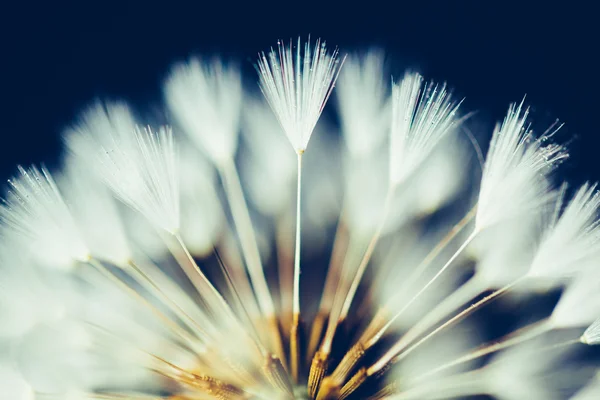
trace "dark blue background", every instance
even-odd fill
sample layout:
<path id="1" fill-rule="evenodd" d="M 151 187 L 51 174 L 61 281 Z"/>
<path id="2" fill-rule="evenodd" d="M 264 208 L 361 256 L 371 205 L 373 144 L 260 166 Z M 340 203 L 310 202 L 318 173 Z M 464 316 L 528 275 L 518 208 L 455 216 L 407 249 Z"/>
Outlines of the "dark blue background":
<path id="1" fill-rule="evenodd" d="M 61 145 L 60 130 L 76 116 L 80 109 L 96 97 L 125 98 L 142 107 L 160 105 L 160 83 L 172 63 L 194 53 L 221 54 L 238 60 L 248 75 L 246 81 L 252 83 L 255 79 L 252 65 L 258 51 L 266 50 L 279 39 L 313 34 L 345 49 L 363 48 L 374 43 L 386 49 L 396 67 L 417 66 L 427 77 L 446 80 L 467 98 L 465 109 L 481 110 L 480 116 L 490 122 L 502 117 L 509 102 L 519 100 L 527 92 L 529 103 L 536 107 L 537 115 L 560 119 L 568 124 L 560 139 L 574 140 L 571 146 L 573 155 L 567 174 L 575 181 L 600 178 L 600 168 L 597 163 L 599 90 L 598 77 L 600 63 L 597 59 L 599 32 L 595 10 L 583 1 L 391 1 L 383 3 L 371 1 L 347 1 L 320 5 L 305 1 L 258 2 L 200 1 L 181 2 L 165 1 L 80 1 L 36 1 L 3 4 L 0 11 L 0 178 L 4 179 L 12 173 L 16 164 L 56 160 Z"/>

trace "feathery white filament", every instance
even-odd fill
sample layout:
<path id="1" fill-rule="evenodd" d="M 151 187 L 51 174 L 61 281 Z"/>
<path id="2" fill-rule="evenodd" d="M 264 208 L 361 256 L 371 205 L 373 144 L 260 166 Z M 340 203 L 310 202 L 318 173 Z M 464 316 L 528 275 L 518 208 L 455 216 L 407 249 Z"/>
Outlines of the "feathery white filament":
<path id="1" fill-rule="evenodd" d="M 533 137 L 533 133 L 526 125 L 529 109 L 523 110 L 523 102 L 518 105 L 512 104 L 502 124 L 496 126 L 485 163 L 481 182 L 476 219 L 477 230 L 481 230 L 502 220 L 517 217 L 524 213 L 541 210 L 543 205 L 553 198 L 547 177 L 561 160 L 565 159 L 567 155 L 562 146 L 555 144 L 544 144 L 551 135 L 543 135 L 537 139 Z"/>
<path id="2" fill-rule="evenodd" d="M 303 53 L 301 56 L 301 42 L 299 37 L 294 57 L 291 41 L 288 49 L 282 41 L 278 41 L 278 52 L 272 49 L 268 56 L 263 53 L 259 56 L 258 66 L 261 90 L 277 117 L 294 150 L 298 153 L 303 153 L 307 146 L 315 126 L 332 91 L 342 63 L 338 58 L 338 50 L 334 50 L 332 54 L 328 54 L 325 43 L 317 40 L 313 50 L 309 42 L 305 44 Z"/>
<path id="3" fill-rule="evenodd" d="M 29 170 L 19 167 L 20 176 L 9 181 L 11 188 L 4 203 L 0 208 L 0 220 L 10 231 L 22 236 L 31 252 L 40 263 L 51 266 L 62 267 L 71 266 L 74 261 L 86 261 L 90 253 L 77 227 L 73 218 L 50 173 L 44 168 L 31 167 Z"/>
<path id="4" fill-rule="evenodd" d="M 530 276 L 564 276 L 573 275 L 577 269 L 589 264 L 590 257 L 600 255 L 600 229 L 597 218 L 600 205 L 600 196 L 596 190 L 596 186 L 585 183 L 576 193 L 557 220 L 551 224 L 538 249 L 530 270 Z"/>
<path id="5" fill-rule="evenodd" d="M 147 126 L 144 130 L 138 129 L 133 133 L 137 145 L 130 146 L 114 137 L 110 147 L 103 146 L 96 151 L 96 160 L 99 174 L 112 191 L 125 203 L 142 214 L 155 226 L 163 229 L 170 233 L 177 233 L 180 221 L 179 186 L 179 180 L 174 139 L 170 128 L 164 127 L 155 133 Z"/>
<path id="6" fill-rule="evenodd" d="M 203 65 L 202 60 L 192 59 L 189 63 L 177 65 L 165 83 L 164 88 L 168 107 L 176 122 L 191 139 L 215 164 L 219 165 L 233 158 L 237 146 L 240 114 L 242 102 L 242 89 L 239 71 L 216 60 L 209 64 Z"/>
<path id="7" fill-rule="evenodd" d="M 384 58 L 382 53 L 372 50 L 362 57 L 356 56 L 350 56 L 345 62 L 336 85 L 336 96 L 340 118 L 342 132 L 351 157 L 359 158 L 370 154 L 380 146 L 385 138 L 390 121 L 387 116 L 388 108 L 388 100 L 387 85 L 384 80 Z"/>
<path id="8" fill-rule="evenodd" d="M 91 172 L 82 157 L 72 156 L 67 159 L 64 175 L 58 182 L 67 200 L 71 206 L 73 214 L 92 255 L 96 258 L 108 261 L 116 265 L 125 266 L 131 258 L 132 253 L 122 220 L 117 207 L 117 202 L 108 189 L 98 177 Z"/>
<path id="9" fill-rule="evenodd" d="M 568 399 L 570 400 L 595 400 L 600 398 L 600 379 L 596 377 L 582 389 L 573 396 Z"/>
<path id="10" fill-rule="evenodd" d="M 413 173 L 423 160 L 429 155 L 436 144 L 456 126 L 456 121 L 455 117 L 459 104 L 454 102 L 444 83 L 440 86 L 433 83 L 423 84 L 423 79 L 421 75 L 416 73 L 407 73 L 399 84 L 394 84 L 392 91 L 392 119 L 390 143 L 390 181 L 391 187 L 397 185 Z"/>
<path id="11" fill-rule="evenodd" d="M 600 274 L 595 265 L 587 266 L 590 267 L 582 271 L 568 284 L 561 297 L 554 309 L 551 316 L 552 326 L 556 328 L 561 328 L 584 327 L 592 323 L 600 314 Z"/>
<path id="12" fill-rule="evenodd" d="M 262 214 L 279 217 L 286 211 L 288 206 L 293 199 L 293 187 L 296 178 L 297 162 L 295 154 L 289 151 L 289 141 L 281 133 L 281 126 L 272 111 L 264 100 L 251 98 L 246 101 L 244 116 L 244 127 L 242 131 L 242 137 L 249 151 L 243 155 L 240 173 L 248 185 L 250 199 Z"/>
<path id="13" fill-rule="evenodd" d="M 129 146 L 135 145 L 134 137 L 132 134 L 136 129 L 137 123 L 131 111 L 127 105 L 119 102 L 107 103 L 103 103 L 98 101 L 83 112 L 76 124 L 68 128 L 63 135 L 68 148 L 75 154 L 85 159 L 91 156 L 97 149 L 99 145 L 107 147 L 111 147 L 115 140 L 126 143 Z"/>

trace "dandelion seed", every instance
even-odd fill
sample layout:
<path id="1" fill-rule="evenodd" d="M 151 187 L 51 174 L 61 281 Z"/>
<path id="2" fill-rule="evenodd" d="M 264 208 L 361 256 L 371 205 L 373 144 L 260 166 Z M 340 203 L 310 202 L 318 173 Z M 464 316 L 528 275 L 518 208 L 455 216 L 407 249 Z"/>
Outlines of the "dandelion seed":
<path id="1" fill-rule="evenodd" d="M 125 203 L 142 214 L 154 225 L 170 233 L 177 233 L 180 225 L 179 204 L 179 179 L 175 157 L 176 151 L 171 130 L 167 128 L 163 128 L 154 133 L 150 128 L 138 129 L 130 133 L 135 139 L 135 144 L 131 144 L 120 141 L 115 138 L 110 145 L 107 144 L 97 149 L 91 162 L 95 163 L 97 172 L 112 191 Z"/>
<path id="2" fill-rule="evenodd" d="M 423 77 L 416 73 L 407 73 L 399 84 L 394 85 L 392 91 L 392 121 L 390 145 L 390 178 L 391 186 L 397 185 L 413 172 L 430 153 L 437 143 L 457 125 L 456 114 L 459 104 L 453 101 L 445 85 L 439 86 L 433 83 L 423 84 Z"/>
<path id="3" fill-rule="evenodd" d="M 272 50 L 269 55 L 261 54 L 258 63 L 261 90 L 275 113 L 283 129 L 294 149 L 298 154 L 305 151 L 315 126 L 331 93 L 343 62 L 338 59 L 338 51 L 334 50 L 332 54 L 328 54 L 325 42 L 317 40 L 313 49 L 308 41 L 301 56 L 301 41 L 299 37 L 296 47 L 296 55 L 293 54 L 292 43 L 287 48 L 283 42 L 278 42 L 278 51 Z"/>
<path id="4" fill-rule="evenodd" d="M 479 195 L 476 221 L 477 229 L 480 230 L 506 219 L 517 218 L 526 213 L 542 209 L 553 197 L 548 179 L 549 175 L 561 161 L 567 158 L 567 154 L 562 146 L 546 142 L 550 135 L 543 135 L 536 139 L 527 124 L 528 109 L 523 109 L 524 105 L 520 103 L 511 105 L 507 115 L 501 125 L 496 125 L 484 167 Z"/>

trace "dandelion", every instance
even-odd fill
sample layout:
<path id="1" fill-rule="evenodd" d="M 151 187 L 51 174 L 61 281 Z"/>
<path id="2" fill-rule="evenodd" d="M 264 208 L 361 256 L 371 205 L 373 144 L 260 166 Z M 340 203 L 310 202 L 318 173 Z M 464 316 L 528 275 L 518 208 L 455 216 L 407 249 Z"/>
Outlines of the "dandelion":
<path id="1" fill-rule="evenodd" d="M 95 102 L 64 134 L 69 153 L 61 170 L 22 166 L 10 181 L 0 209 L 0 399 L 37 400 L 362 399 L 441 399 L 485 395 L 501 399 L 596 399 L 599 382 L 580 353 L 600 342 L 599 197 L 596 184 L 586 183 L 571 192 L 554 173 L 568 154 L 556 140 L 557 124 L 539 133 L 524 102 L 511 105 L 503 122 L 495 126 L 479 180 L 467 172 L 478 169 L 470 163 L 473 149 L 463 137 L 467 120 L 447 85 L 428 82 L 419 74 L 409 71 L 400 80 L 388 79 L 382 53 L 372 51 L 346 59 L 320 42 L 298 42 L 259 55 L 257 69 L 264 100 L 243 91 L 240 71 L 217 60 L 195 59 L 175 66 L 163 86 L 170 125 L 156 128 L 141 123 L 126 104 Z M 519 314 L 503 326 L 487 330 L 481 314 L 488 310 Z M 322 114 L 334 92 L 340 117 L 339 130 Z M 555 299 L 552 310 L 539 306 Z"/>

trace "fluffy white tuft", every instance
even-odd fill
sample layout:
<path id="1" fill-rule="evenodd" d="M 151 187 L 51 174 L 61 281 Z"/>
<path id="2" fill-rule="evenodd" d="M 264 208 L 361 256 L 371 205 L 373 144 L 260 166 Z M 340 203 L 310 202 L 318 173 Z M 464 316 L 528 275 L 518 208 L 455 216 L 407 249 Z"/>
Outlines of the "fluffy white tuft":
<path id="1" fill-rule="evenodd" d="M 417 73 L 407 73 L 399 84 L 394 84 L 392 91 L 392 119 L 390 145 L 390 182 L 392 186 L 398 185 L 414 172 L 421 163 L 431 152 L 438 142 L 456 126 L 455 116 L 459 105 L 451 97 L 444 84 L 440 86 L 433 83 L 423 84 L 423 77 Z"/>
<path id="2" fill-rule="evenodd" d="M 568 328 L 585 327 L 591 324 L 600 314 L 600 274 L 595 265 L 591 266 L 577 275 L 568 285 L 564 291 L 551 316 L 553 327 L 558 328 Z"/>
<path id="3" fill-rule="evenodd" d="M 64 175 L 58 182 L 71 206 L 78 225 L 93 256 L 100 259 L 105 260 L 117 265 L 124 266 L 131 259 L 132 253 L 122 220 L 115 200 L 111 193 L 103 183 L 89 170 L 80 157 L 72 156 L 67 159 Z"/>
<path id="4" fill-rule="evenodd" d="M 537 139 L 533 138 L 533 133 L 526 125 L 529 109 L 523 110 L 523 103 L 511 105 L 503 123 L 495 128 L 484 167 L 479 196 L 478 209 L 476 220 L 476 228 L 480 230 L 506 219 L 519 217 L 525 213 L 538 211 L 553 198 L 548 180 L 548 175 L 560 161 L 566 158 L 567 154 L 562 146 L 555 144 L 544 144 L 550 135 L 543 135 Z"/>
<path id="5" fill-rule="evenodd" d="M 49 172 L 44 168 L 40 169 L 33 167 L 27 170 L 19 166 L 19 176 L 9 181 L 11 189 L 8 193 L 4 205 L 0 207 L 0 220 L 3 224 L 7 234 L 13 233 L 22 238 L 23 243 L 35 257 L 37 262 L 48 266 L 63 267 L 71 267 L 75 261 L 87 261 L 90 253 L 61 194 Z"/>
<path id="6" fill-rule="evenodd" d="M 215 164 L 219 165 L 233 158 L 237 146 L 240 114 L 243 96 L 239 71 L 231 66 L 226 66 L 218 60 L 205 64 L 200 60 L 193 59 L 189 62 L 175 66 L 164 86 L 167 104 L 170 111 L 176 122 L 191 139 Z"/>
<path id="7" fill-rule="evenodd" d="M 332 91 L 342 63 L 338 58 L 338 50 L 334 50 L 332 54 L 328 54 L 325 42 L 317 40 L 313 50 L 309 42 L 305 43 L 303 55 L 301 52 L 301 42 L 299 37 L 294 55 L 292 43 L 288 48 L 282 41 L 278 41 L 278 52 L 272 49 L 268 56 L 263 53 L 259 56 L 258 66 L 261 90 L 277 117 L 294 150 L 298 153 L 304 152 L 314 129 L 328 98 Z"/>
<path id="8" fill-rule="evenodd" d="M 76 124 L 72 126 L 65 131 L 63 136 L 67 146 L 71 152 L 84 158 L 88 157 L 96 151 L 99 144 L 106 147 L 110 147 L 115 140 L 127 142 L 128 145 L 135 145 L 134 138 L 132 134 L 136 129 L 137 123 L 130 108 L 125 104 L 120 102 L 104 103 L 98 101 L 83 112 Z M 90 136 L 95 140 L 89 140 Z"/>
<path id="9" fill-rule="evenodd" d="M 245 110 L 243 136 L 247 151 L 242 159 L 242 167 L 240 171 L 247 185 L 249 197 L 262 214 L 276 216 L 283 215 L 293 198 L 293 190 L 296 182 L 297 166 L 296 156 L 289 151 L 289 142 L 281 133 L 281 127 L 277 119 L 264 101 L 251 98 L 247 100 Z"/>
<path id="10" fill-rule="evenodd" d="M 558 219 L 552 222 L 546 232 L 538 249 L 530 270 L 530 276 L 565 276 L 572 275 L 579 268 L 588 264 L 591 257 L 600 255 L 600 229 L 597 218 L 600 205 L 600 197 L 595 186 L 586 183 L 575 194 Z"/>
<path id="11" fill-rule="evenodd" d="M 372 50 L 362 57 L 356 56 L 350 56 L 346 61 L 337 82 L 336 95 L 342 131 L 348 149 L 352 157 L 360 158 L 370 154 L 380 146 L 385 139 L 390 122 L 388 104 L 387 84 L 384 79 L 384 57 L 382 52 Z"/>
<path id="12" fill-rule="evenodd" d="M 113 132 L 85 132 L 77 139 L 86 144 L 79 147 L 84 150 L 81 155 L 87 158 L 101 178 L 119 199 L 146 217 L 154 226 L 172 233 L 178 232 L 180 222 L 179 197 L 179 180 L 175 144 L 170 128 L 164 127 L 155 132 L 148 127 L 143 129 L 137 128 L 127 136 L 118 136 Z M 93 153 L 86 154 L 87 149 L 94 149 Z M 74 138 L 69 139 L 72 143 Z"/>
<path id="13" fill-rule="evenodd" d="M 189 250 L 196 256 L 204 256 L 210 253 L 222 233 L 224 219 L 224 215 L 217 191 L 214 168 L 206 159 L 202 157 L 194 147 L 182 147 L 179 160 L 181 195 L 181 235 Z"/>
<path id="14" fill-rule="evenodd" d="M 576 372 L 569 368 L 569 358 L 573 349 L 572 347 L 561 348 L 550 351 L 542 351 L 557 343 L 557 339 L 543 337 L 515 346 L 496 354 L 484 369 L 485 380 L 488 391 L 493 397 L 502 400 L 559 400 L 563 398 L 560 394 L 562 389 L 567 390 L 572 387 L 576 387 L 580 377 Z"/>

